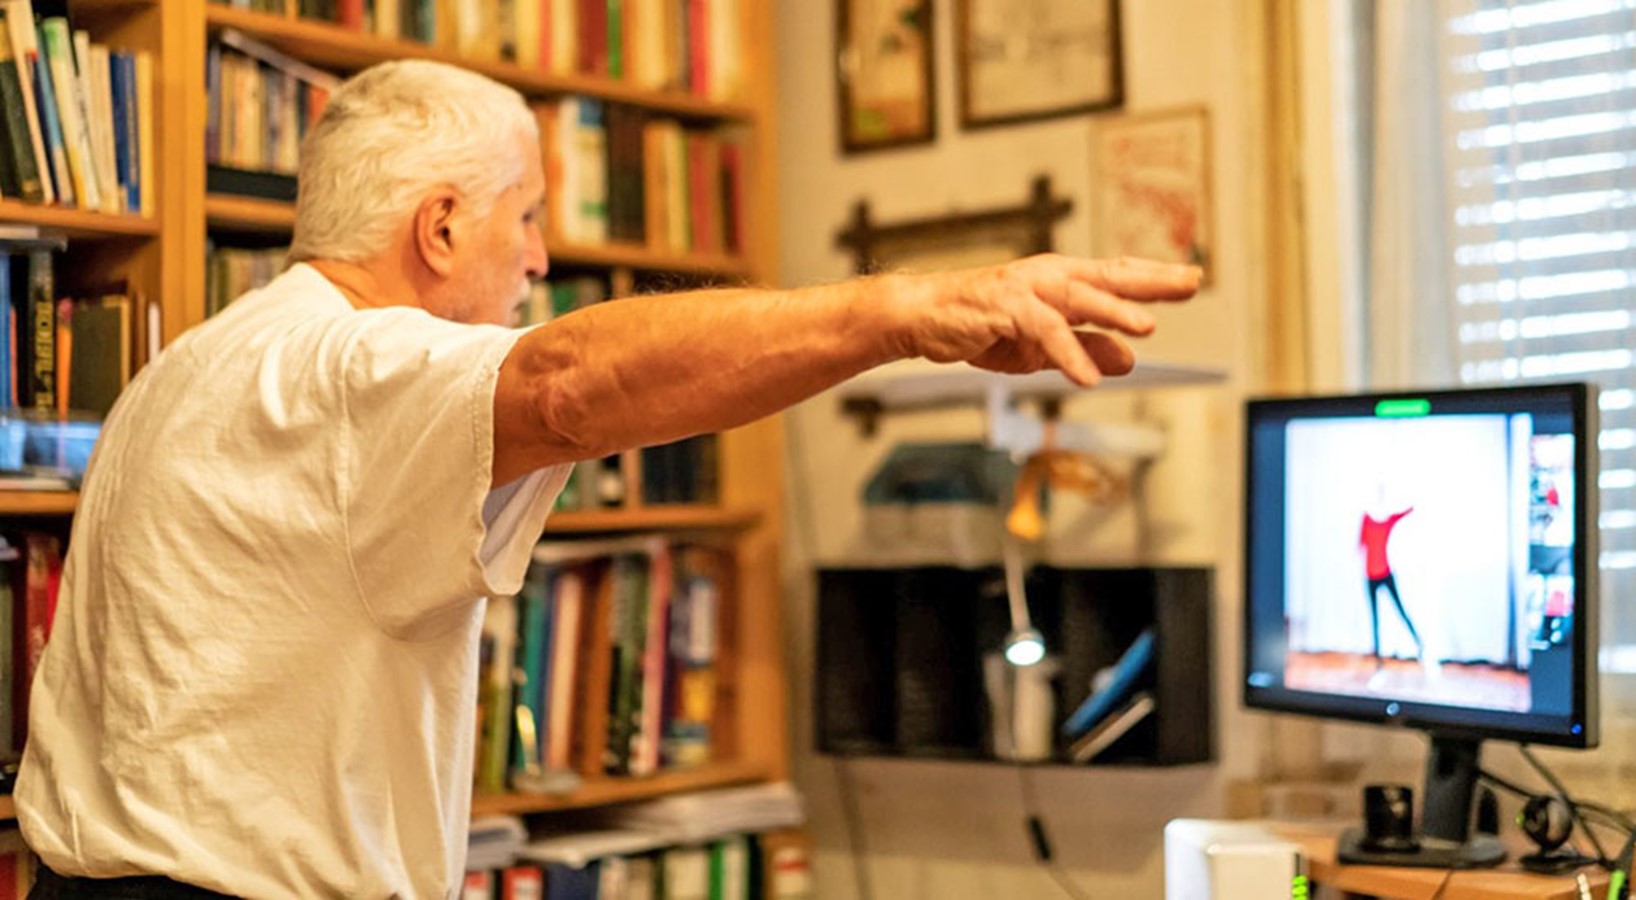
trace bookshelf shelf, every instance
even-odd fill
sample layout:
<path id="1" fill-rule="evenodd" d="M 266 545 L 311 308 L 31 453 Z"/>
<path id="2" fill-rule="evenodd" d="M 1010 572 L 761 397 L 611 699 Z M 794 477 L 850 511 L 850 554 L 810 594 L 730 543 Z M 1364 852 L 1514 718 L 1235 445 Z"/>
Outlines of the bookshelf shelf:
<path id="1" fill-rule="evenodd" d="M 418 58 L 457 64 L 508 84 L 530 97 L 576 94 L 627 104 L 688 119 L 720 121 L 748 121 L 754 117 L 753 109 L 746 104 L 717 102 L 682 92 L 644 90 L 613 79 L 576 75 L 559 75 L 503 63 L 465 59 L 448 50 L 415 42 L 387 39 L 316 21 L 214 5 L 207 6 L 207 25 L 213 32 L 231 27 L 313 65 L 350 72 L 387 60 Z"/>
<path id="2" fill-rule="evenodd" d="M 587 808 L 611 804 L 643 800 L 667 795 L 768 780 L 772 774 L 765 766 L 748 762 L 724 762 L 681 771 L 665 772 L 649 777 L 633 778 L 609 778 L 589 780 L 580 788 L 566 795 L 504 794 L 478 794 L 473 797 L 472 816 L 534 813 Z"/>
<path id="3" fill-rule="evenodd" d="M 0 516 L 57 515 L 71 515 L 76 511 L 78 495 L 76 491 L 0 491 Z"/>
<path id="4" fill-rule="evenodd" d="M 14 800 L 9 796 L 0 797 L 0 822 L 8 822 L 16 819 Z"/>
<path id="5" fill-rule="evenodd" d="M 206 197 L 205 207 L 207 224 L 210 229 L 247 233 L 274 234 L 288 233 L 293 227 L 296 212 L 292 204 L 246 197 L 218 194 L 211 194 Z"/>
<path id="6" fill-rule="evenodd" d="M 748 276 L 750 267 L 745 260 L 731 256 L 707 254 L 673 254 L 655 251 L 636 245 L 611 244 L 598 246 L 570 244 L 548 241 L 548 250 L 554 262 L 563 264 L 605 267 L 622 266 L 644 271 L 686 274 L 713 275 L 740 278 Z"/>
<path id="7" fill-rule="evenodd" d="M 545 532 L 552 535 L 640 531 L 711 530 L 740 530 L 754 527 L 762 518 L 756 510 L 693 506 L 655 506 L 624 510 L 588 511 L 567 511 L 553 514 L 546 522 Z"/>
<path id="8" fill-rule="evenodd" d="M 601 268 L 624 267 L 641 271 L 743 278 L 749 275 L 751 267 L 746 260 L 733 256 L 713 254 L 669 254 L 630 244 L 585 245 L 550 241 L 547 250 L 555 264 Z M 211 194 L 206 197 L 206 214 L 208 226 L 212 229 L 245 233 L 276 234 L 286 233 L 293 227 L 295 212 L 292 203 L 221 194 Z"/>
<path id="9" fill-rule="evenodd" d="M 76 209 L 25 203 L 19 201 L 0 199 L 0 223 L 38 226 L 60 231 L 72 239 L 84 240 L 153 237 L 159 233 L 160 227 L 156 219 L 132 215 L 115 215 Z"/>

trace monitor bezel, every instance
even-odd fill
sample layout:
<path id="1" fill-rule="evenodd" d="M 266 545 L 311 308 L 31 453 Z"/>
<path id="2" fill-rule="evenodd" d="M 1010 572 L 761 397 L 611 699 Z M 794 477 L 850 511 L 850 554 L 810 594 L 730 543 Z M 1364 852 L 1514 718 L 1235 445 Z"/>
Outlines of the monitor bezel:
<path id="1" fill-rule="evenodd" d="M 1409 390 L 1288 397 L 1259 397 L 1246 400 L 1243 427 L 1244 474 L 1240 694 L 1246 708 L 1297 714 L 1315 718 L 1389 725 L 1425 731 L 1440 737 L 1501 740 L 1575 748 L 1592 748 L 1599 744 L 1598 670 L 1600 602 L 1599 577 L 1598 452 L 1599 422 L 1596 387 L 1587 381 L 1415 391 Z M 1573 631 L 1574 676 L 1571 720 L 1581 724 L 1581 733 L 1521 725 L 1477 724 L 1450 719 L 1467 711 L 1444 705 L 1345 697 L 1252 686 L 1250 680 L 1254 663 L 1252 622 L 1256 566 L 1252 543 L 1256 482 L 1254 444 L 1257 417 L 1273 413 L 1285 416 L 1305 410 L 1337 413 L 1342 406 L 1372 405 L 1385 400 L 1429 400 L 1435 406 L 1438 399 L 1526 399 L 1568 400 L 1572 411 L 1575 454 L 1576 541 L 1573 556 L 1576 612 L 1581 613 Z M 1395 703 L 1399 711 L 1390 715 L 1388 706 Z"/>

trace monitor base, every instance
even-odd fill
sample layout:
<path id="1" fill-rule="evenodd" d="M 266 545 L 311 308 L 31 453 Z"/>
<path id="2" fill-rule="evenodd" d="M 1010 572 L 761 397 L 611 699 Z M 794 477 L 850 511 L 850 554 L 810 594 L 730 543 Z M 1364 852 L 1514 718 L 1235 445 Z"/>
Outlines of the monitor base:
<path id="1" fill-rule="evenodd" d="M 1505 860 L 1507 852 L 1497 838 L 1487 835 L 1475 835 L 1463 843 L 1423 836 L 1418 837 L 1418 846 L 1411 850 L 1386 851 L 1366 849 L 1364 828 L 1348 828 L 1340 837 L 1337 847 L 1337 858 L 1341 863 L 1448 869 L 1471 869 L 1497 866 Z"/>

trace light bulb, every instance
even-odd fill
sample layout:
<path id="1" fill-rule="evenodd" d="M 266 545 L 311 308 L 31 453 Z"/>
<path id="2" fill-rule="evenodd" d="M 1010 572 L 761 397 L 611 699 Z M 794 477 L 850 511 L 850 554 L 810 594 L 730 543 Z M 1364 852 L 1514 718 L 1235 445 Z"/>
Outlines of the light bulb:
<path id="1" fill-rule="evenodd" d="M 1012 666 L 1025 667 L 1036 665 L 1044 659 L 1046 652 L 1043 636 L 1037 629 L 1031 627 L 1012 631 L 1007 637 L 1004 649 L 1004 657 Z"/>

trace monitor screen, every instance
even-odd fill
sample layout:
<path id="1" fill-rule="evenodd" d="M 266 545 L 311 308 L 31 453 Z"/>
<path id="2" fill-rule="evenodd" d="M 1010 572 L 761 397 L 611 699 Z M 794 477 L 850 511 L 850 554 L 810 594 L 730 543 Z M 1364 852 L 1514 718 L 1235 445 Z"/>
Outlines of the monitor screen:
<path id="1" fill-rule="evenodd" d="M 1593 388 L 1576 384 L 1404 394 L 1251 401 L 1248 406 L 1245 654 L 1244 695 L 1248 706 L 1343 718 L 1398 722 L 1444 734 L 1590 747 L 1595 741 L 1596 426 Z"/>

